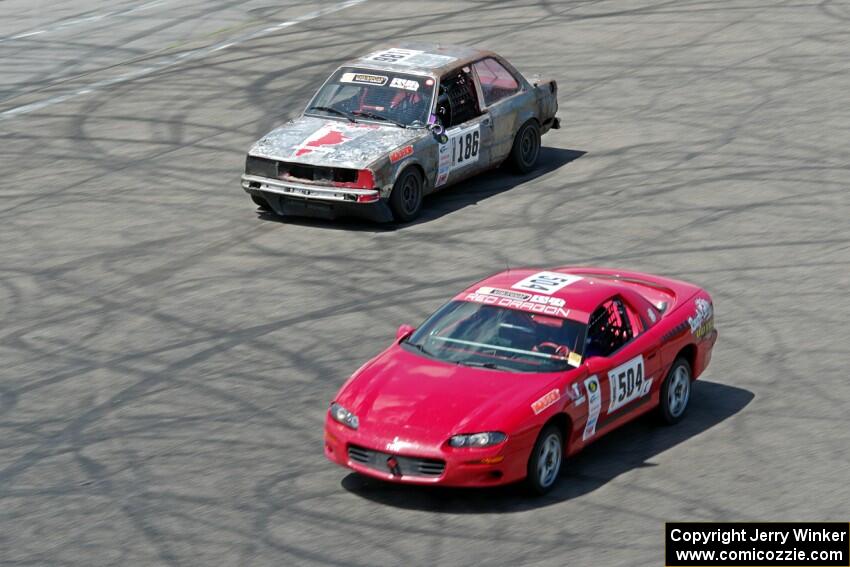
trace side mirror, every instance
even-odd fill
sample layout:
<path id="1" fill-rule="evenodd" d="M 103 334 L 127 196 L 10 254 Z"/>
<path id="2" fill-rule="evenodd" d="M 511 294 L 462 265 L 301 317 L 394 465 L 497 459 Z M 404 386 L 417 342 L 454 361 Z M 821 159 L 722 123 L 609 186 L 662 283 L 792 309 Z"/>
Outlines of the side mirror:
<path id="1" fill-rule="evenodd" d="M 401 340 L 406 338 L 414 332 L 415 328 L 411 326 L 406 324 L 401 324 L 396 333 L 396 339 L 400 341 Z"/>
<path id="2" fill-rule="evenodd" d="M 584 364 L 590 373 L 594 373 L 600 370 L 604 366 L 605 362 L 605 357 L 599 356 L 592 356 L 584 359 Z"/>
<path id="3" fill-rule="evenodd" d="M 442 145 L 447 143 L 449 139 L 445 133 L 445 129 L 441 124 L 437 123 L 433 123 L 429 125 L 429 129 L 434 136 L 437 141 Z"/>

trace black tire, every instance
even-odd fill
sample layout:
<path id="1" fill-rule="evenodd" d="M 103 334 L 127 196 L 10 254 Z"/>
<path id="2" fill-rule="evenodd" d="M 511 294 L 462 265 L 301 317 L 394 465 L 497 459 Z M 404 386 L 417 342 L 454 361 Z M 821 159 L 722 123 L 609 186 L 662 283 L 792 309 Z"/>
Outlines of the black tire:
<path id="1" fill-rule="evenodd" d="M 541 136 L 539 127 L 535 120 L 530 120 L 523 125 L 516 135 L 508 160 L 510 167 L 516 172 L 522 174 L 526 174 L 532 171 L 536 166 L 539 156 L 541 144 Z"/>
<path id="2" fill-rule="evenodd" d="M 396 222 L 410 222 L 419 216 L 421 209 L 423 194 L 423 180 L 422 176 L 416 168 L 408 168 L 398 177 L 392 189 L 389 200 L 389 204 Z"/>
<path id="3" fill-rule="evenodd" d="M 252 194 L 251 197 L 252 201 L 263 211 L 271 211 L 272 209 L 268 203 L 264 198 Z"/>
<path id="4" fill-rule="evenodd" d="M 559 428 L 552 424 L 543 428 L 536 441 L 527 466 L 526 484 L 531 493 L 535 495 L 543 495 L 550 491 L 555 485 L 561 470 L 564 457 L 564 444 L 562 434 Z"/>
<path id="5" fill-rule="evenodd" d="M 658 413 L 663 423 L 670 425 L 675 424 L 682 420 L 686 412 L 690 398 L 690 392 L 692 381 L 690 364 L 683 358 L 678 358 L 672 366 L 661 387 L 659 409 Z"/>

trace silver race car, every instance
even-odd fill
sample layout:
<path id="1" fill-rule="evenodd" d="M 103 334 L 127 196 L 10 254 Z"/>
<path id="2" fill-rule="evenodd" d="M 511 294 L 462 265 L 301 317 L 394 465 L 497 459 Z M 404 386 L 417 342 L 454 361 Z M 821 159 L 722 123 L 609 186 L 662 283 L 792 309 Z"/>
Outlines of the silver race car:
<path id="1" fill-rule="evenodd" d="M 378 221 L 409 222 L 419 215 L 424 195 L 506 162 L 519 174 L 533 170 L 539 155 L 541 134 L 559 126 L 555 80 L 527 81 L 513 66 L 496 54 L 471 48 L 423 43 L 407 43 L 374 52 L 339 67 L 315 94 L 302 116 L 274 130 L 255 143 L 248 153 L 242 186 L 260 208 L 282 215 L 303 215 L 330 218 L 347 215 L 363 216 Z"/>

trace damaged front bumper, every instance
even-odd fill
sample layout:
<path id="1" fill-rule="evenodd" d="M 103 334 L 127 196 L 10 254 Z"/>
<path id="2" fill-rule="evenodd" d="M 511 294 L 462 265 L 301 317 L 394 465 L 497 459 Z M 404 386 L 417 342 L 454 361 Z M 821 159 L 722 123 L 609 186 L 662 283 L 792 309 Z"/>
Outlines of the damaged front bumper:
<path id="1" fill-rule="evenodd" d="M 280 215 L 308 216 L 331 219 L 347 216 L 365 218 L 378 222 L 389 222 L 393 220 L 392 214 L 385 200 L 380 198 L 380 192 L 376 189 L 364 189 L 321 186 L 281 181 L 259 176 L 244 174 L 241 178 L 242 187 L 247 193 L 263 198 L 274 212 Z"/>

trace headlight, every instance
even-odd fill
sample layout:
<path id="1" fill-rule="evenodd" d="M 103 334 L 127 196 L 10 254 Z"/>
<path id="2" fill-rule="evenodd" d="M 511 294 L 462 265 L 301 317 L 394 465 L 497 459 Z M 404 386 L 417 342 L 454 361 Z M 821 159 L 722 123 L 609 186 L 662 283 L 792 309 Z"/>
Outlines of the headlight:
<path id="1" fill-rule="evenodd" d="M 501 443 L 507 439 L 507 435 L 501 432 L 484 432 L 482 433 L 457 435 L 450 438 L 449 445 L 453 447 L 485 447 Z"/>
<path id="2" fill-rule="evenodd" d="M 348 410 L 339 404 L 335 402 L 331 404 L 330 411 L 331 417 L 336 421 L 353 429 L 357 429 L 359 425 L 358 417 Z"/>

